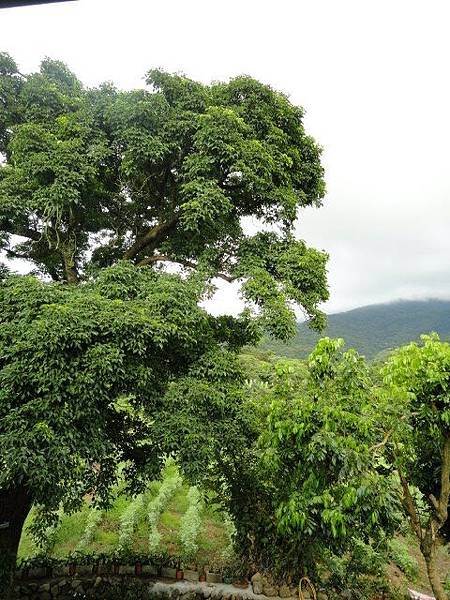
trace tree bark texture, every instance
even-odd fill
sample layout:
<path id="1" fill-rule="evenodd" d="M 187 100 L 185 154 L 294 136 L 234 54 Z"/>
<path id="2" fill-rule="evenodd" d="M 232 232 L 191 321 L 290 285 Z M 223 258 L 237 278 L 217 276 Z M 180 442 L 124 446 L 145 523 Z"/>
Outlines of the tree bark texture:
<path id="1" fill-rule="evenodd" d="M 31 498 L 27 490 L 24 486 L 19 486 L 14 488 L 0 489 L 0 599 L 5 600 L 10 597 L 16 564 L 18 548 L 22 532 L 23 525 L 31 507 Z"/>
<path id="2" fill-rule="evenodd" d="M 448 600 L 448 598 L 441 580 L 437 567 L 436 561 L 438 545 L 436 538 L 433 534 L 433 530 L 429 528 L 425 535 L 422 552 L 426 563 L 428 577 L 436 600 Z"/>

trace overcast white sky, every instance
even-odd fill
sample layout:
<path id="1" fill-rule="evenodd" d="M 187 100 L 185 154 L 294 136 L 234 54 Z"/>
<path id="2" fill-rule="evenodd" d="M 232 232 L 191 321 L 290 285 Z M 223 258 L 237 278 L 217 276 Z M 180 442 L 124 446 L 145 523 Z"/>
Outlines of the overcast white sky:
<path id="1" fill-rule="evenodd" d="M 450 3 L 446 0 L 171 0 L 80 0 L 63 4 L 0 10 L 0 49 L 13 55 L 24 73 L 36 69 L 43 56 L 61 59 L 89 86 L 109 79 L 125 89 L 143 85 L 143 74 L 152 66 L 183 72 L 203 83 L 247 73 L 290 95 L 292 101 L 306 108 L 305 127 L 322 146 L 328 192 L 322 209 L 308 210 L 299 215 L 298 236 L 330 254 L 329 271 L 331 298 L 324 309 L 334 312 L 366 304 L 403 298 L 450 297 L 450 88 L 449 69 L 450 47 Z M 224 289 L 214 303 L 215 310 L 229 309 L 237 304 L 232 293 Z"/>

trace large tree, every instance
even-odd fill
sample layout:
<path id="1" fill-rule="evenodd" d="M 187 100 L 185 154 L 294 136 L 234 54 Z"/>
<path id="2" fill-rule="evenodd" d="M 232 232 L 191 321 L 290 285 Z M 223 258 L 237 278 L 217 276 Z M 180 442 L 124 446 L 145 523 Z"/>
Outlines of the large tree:
<path id="1" fill-rule="evenodd" d="M 246 76 L 208 86 L 154 69 L 146 75 L 150 90 L 119 91 L 109 84 L 89 90 L 61 63 L 44 59 L 39 72 L 23 77 L 10 57 L 3 55 L 0 61 L 0 148 L 7 160 L 0 172 L 0 228 L 2 244 L 8 255 L 32 261 L 38 270 L 55 280 L 75 283 L 93 271 L 123 258 L 143 267 L 172 262 L 188 268 L 202 268 L 208 276 L 241 281 L 242 296 L 258 306 L 268 329 L 283 336 L 294 332 L 295 316 L 290 303 L 298 305 L 318 328 L 324 323 L 317 304 L 327 298 L 325 268 L 326 256 L 294 238 L 294 225 L 299 207 L 319 206 L 324 193 L 323 171 L 320 161 L 320 147 L 304 132 L 301 109 L 292 105 L 285 96 Z"/>
<path id="2" fill-rule="evenodd" d="M 326 256 L 293 237 L 298 208 L 320 204 L 324 188 L 319 146 L 304 132 L 301 109 L 292 105 L 285 96 L 246 76 L 208 86 L 154 69 L 147 74 L 148 89 L 123 92 L 108 84 L 89 90 L 62 63 L 45 59 L 38 72 L 23 76 L 9 55 L 0 55 L 0 151 L 5 159 L 0 167 L 0 247 L 10 259 L 24 259 L 35 268 L 32 277 L 5 276 L 0 285 L 0 520 L 0 548 L 13 564 L 22 523 L 32 502 L 51 512 L 62 500 L 69 508 L 89 489 L 104 498 L 114 478 L 114 465 L 120 460 L 129 460 L 129 474 L 153 473 L 165 438 L 149 438 L 146 426 L 163 413 L 166 389 L 181 377 L 200 382 L 220 356 L 256 339 L 262 329 L 284 339 L 295 331 L 295 306 L 303 310 L 317 329 L 324 323 L 318 304 L 327 299 Z M 248 307 L 239 318 L 209 316 L 197 306 L 210 291 L 214 277 L 237 282 Z M 177 274 L 165 274 L 163 264 L 178 264 Z M 219 382 L 208 382 L 205 389 L 220 389 Z"/>

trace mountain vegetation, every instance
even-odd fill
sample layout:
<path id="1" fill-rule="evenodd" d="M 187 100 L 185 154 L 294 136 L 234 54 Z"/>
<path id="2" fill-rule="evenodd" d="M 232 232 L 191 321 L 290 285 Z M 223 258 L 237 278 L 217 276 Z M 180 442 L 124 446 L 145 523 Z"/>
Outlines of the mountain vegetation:
<path id="1" fill-rule="evenodd" d="M 344 312 L 328 315 L 327 324 L 324 334 L 330 337 L 345 339 L 347 347 L 353 348 L 370 360 L 381 359 L 387 355 L 387 351 L 418 339 L 422 333 L 435 331 L 444 339 L 450 339 L 450 300 L 431 299 L 418 301 L 405 300 L 382 304 L 369 305 Z M 266 337 L 261 344 L 262 349 L 273 351 L 276 355 L 294 358 L 306 358 L 320 339 L 320 335 L 310 329 L 305 322 L 298 324 L 297 334 L 287 342 L 277 341 Z"/>

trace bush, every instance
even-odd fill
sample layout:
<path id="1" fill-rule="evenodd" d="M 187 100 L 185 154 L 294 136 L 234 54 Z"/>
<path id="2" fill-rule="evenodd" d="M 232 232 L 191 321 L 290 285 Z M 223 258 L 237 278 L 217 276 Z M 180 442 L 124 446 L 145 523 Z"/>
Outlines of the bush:
<path id="1" fill-rule="evenodd" d="M 30 532 L 36 547 L 35 556 L 47 555 L 51 555 L 56 542 L 58 532 L 61 522 L 62 509 L 61 508 L 56 512 L 45 512 L 42 507 L 38 507 L 35 513 L 32 521 L 29 527 Z M 50 519 L 50 521 L 50 525 L 46 526 Z"/>
<path id="2" fill-rule="evenodd" d="M 341 556 L 329 553 L 325 555 L 325 560 L 322 567 L 328 576 L 323 582 L 327 590 L 329 596 L 332 600 L 343 597 L 350 597 L 354 600 L 369 600 L 374 597 L 378 597 L 382 593 L 388 591 L 388 582 L 384 572 L 386 561 L 385 553 L 378 552 L 373 547 L 359 539 L 354 538 L 352 552 Z"/>
<path id="3" fill-rule="evenodd" d="M 407 546 L 399 539 L 393 538 L 389 545 L 389 555 L 392 560 L 401 570 L 411 582 L 415 582 L 418 576 L 419 566 L 415 558 L 410 556 Z"/>

